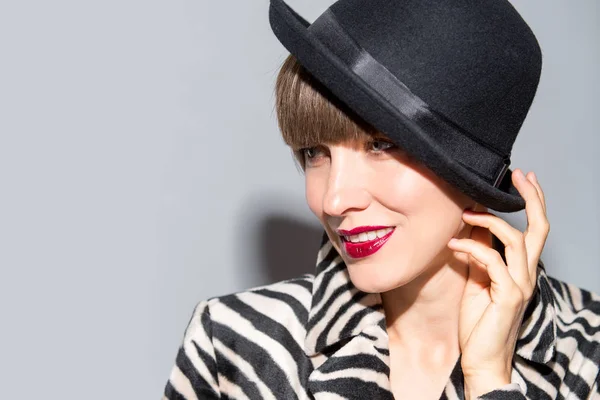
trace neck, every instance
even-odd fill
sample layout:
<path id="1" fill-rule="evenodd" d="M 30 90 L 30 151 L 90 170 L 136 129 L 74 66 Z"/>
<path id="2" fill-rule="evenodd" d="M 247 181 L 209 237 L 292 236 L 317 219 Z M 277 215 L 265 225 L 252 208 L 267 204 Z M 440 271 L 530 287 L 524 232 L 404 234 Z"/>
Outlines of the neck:
<path id="1" fill-rule="evenodd" d="M 425 273 L 419 276 L 409 283 L 393 290 L 381 294 L 391 344 L 407 349 L 412 353 L 428 354 L 436 358 L 448 358 L 454 361 L 459 354 L 458 329 L 460 305 L 467 277 L 468 267 L 465 261 L 457 258 L 448 250 L 447 254 L 440 254 L 446 260 L 426 269 Z"/>

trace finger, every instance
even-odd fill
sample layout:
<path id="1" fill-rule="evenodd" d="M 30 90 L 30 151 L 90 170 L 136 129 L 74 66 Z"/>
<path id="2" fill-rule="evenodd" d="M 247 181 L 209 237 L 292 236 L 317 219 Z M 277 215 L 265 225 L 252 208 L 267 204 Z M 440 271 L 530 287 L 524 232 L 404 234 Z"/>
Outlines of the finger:
<path id="1" fill-rule="evenodd" d="M 499 253 L 495 250 L 489 248 L 482 244 L 471 239 L 452 239 L 448 245 L 453 250 L 466 253 L 470 255 L 480 263 L 486 266 L 487 271 L 491 281 L 490 290 L 492 301 L 500 305 L 521 306 L 523 301 L 524 296 L 519 287 L 511 276 Z"/>
<path id="2" fill-rule="evenodd" d="M 545 227 L 547 220 L 541 197 L 539 196 L 538 191 L 531 181 L 528 180 L 520 169 L 516 169 L 512 174 L 513 183 L 524 199 L 525 201 L 525 208 L 528 220 L 528 225 L 526 233 L 543 234 L 545 231 Z"/>
<path id="3" fill-rule="evenodd" d="M 549 224 L 545 212 L 543 208 L 542 201 L 535 186 L 525 177 L 521 170 L 517 169 L 513 172 L 512 178 L 514 184 L 525 200 L 526 205 L 525 209 L 527 217 L 528 225 L 524 234 L 528 260 L 528 269 L 531 277 L 536 277 L 538 261 L 549 231 Z"/>
<path id="4" fill-rule="evenodd" d="M 549 235 L 550 227 L 549 222 L 547 218 L 547 210 L 544 192 L 543 191 L 537 179 L 536 174 L 532 171 L 526 175 L 530 182 L 535 186 L 542 203 L 546 217 L 548 232 Z M 532 271 L 532 278 L 531 276 L 532 281 L 537 280 L 537 266 L 536 269 Z M 539 263 L 539 258 L 536 260 L 532 259 L 527 262 L 531 263 Z M 545 241 L 540 251 L 540 257 L 543 250 L 545 243 Z"/>
<path id="5" fill-rule="evenodd" d="M 490 232 L 497 236 L 500 241 L 504 244 L 506 261 L 509 272 L 525 294 L 532 292 L 535 282 L 531 282 L 531 276 L 529 272 L 526 247 L 523 233 L 498 216 L 485 212 L 464 211 L 463 220 L 470 225 L 487 228 Z"/>
<path id="6" fill-rule="evenodd" d="M 538 193 L 538 191 L 531 181 L 528 180 L 520 169 L 514 169 L 512 176 L 513 183 L 525 201 L 525 210 L 530 223 L 528 226 L 528 231 L 536 232 L 541 231 L 542 226 L 541 225 L 546 218 L 542 200 Z"/>
<path id="7" fill-rule="evenodd" d="M 543 192 L 535 174 L 532 170 L 526 176 L 534 186 L 536 189 L 541 200 L 543 209 L 545 213 L 547 213 L 547 209 L 546 205 L 545 196 Z"/>
<path id="8" fill-rule="evenodd" d="M 468 257 L 470 265 L 474 265 L 474 267 L 469 269 L 468 280 L 481 286 L 489 286 L 490 279 L 486 269 L 486 266 L 469 255 Z M 490 231 L 485 228 L 477 226 L 473 226 L 470 236 L 470 239 L 480 243 L 489 248 L 492 248 L 492 236 Z"/>

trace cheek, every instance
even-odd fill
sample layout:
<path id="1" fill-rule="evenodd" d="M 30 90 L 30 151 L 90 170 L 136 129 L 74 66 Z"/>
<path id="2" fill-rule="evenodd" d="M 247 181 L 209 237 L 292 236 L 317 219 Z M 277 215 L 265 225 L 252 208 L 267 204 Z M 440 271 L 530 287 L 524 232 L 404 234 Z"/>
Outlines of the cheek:
<path id="1" fill-rule="evenodd" d="M 464 225 L 462 221 L 462 205 L 445 188 L 428 176 L 415 169 L 405 168 L 400 172 L 391 171 L 387 174 L 379 174 L 378 180 L 385 180 L 388 185 L 378 184 L 378 201 L 386 208 L 403 215 L 405 219 L 406 229 L 410 232 L 404 240 L 404 244 L 424 256 L 428 254 L 427 258 L 444 249 L 449 239 L 456 235 Z"/>
<path id="2" fill-rule="evenodd" d="M 397 165 L 385 166 L 388 168 L 380 168 L 372 177 L 370 181 L 372 191 L 378 202 L 388 209 L 403 214 L 408 217 L 415 215 L 420 215 L 422 210 L 429 209 L 435 201 L 436 193 L 434 186 L 420 174 L 415 170 L 399 164 Z"/>
<path id="3" fill-rule="evenodd" d="M 387 208 L 404 214 L 408 217 L 417 216 L 425 222 L 429 220 L 433 223 L 439 220 L 442 215 L 444 220 L 456 221 L 456 216 L 462 214 L 462 207 L 452 193 L 448 192 L 439 180 L 429 172 L 403 165 L 398 165 L 394 168 L 383 168 L 374 175 L 372 180 L 379 202 Z"/>

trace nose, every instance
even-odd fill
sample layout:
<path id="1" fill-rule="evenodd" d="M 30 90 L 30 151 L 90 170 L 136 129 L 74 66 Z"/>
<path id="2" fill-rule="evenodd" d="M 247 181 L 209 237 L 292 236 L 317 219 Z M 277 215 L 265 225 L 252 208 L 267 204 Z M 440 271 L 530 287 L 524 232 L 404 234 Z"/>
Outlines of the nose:
<path id="1" fill-rule="evenodd" d="M 323 211 L 328 215 L 337 217 L 343 216 L 352 211 L 358 211 L 366 209 L 371 204 L 371 197 L 368 188 L 368 171 L 357 152 L 347 148 L 340 147 L 329 151 L 331 159 L 327 186 L 323 199 Z"/>

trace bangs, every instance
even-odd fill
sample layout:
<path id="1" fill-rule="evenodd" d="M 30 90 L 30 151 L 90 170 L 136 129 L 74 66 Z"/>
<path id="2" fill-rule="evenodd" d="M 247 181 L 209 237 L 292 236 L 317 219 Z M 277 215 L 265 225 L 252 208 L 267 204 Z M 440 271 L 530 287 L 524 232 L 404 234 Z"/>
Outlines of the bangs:
<path id="1" fill-rule="evenodd" d="M 377 132 L 372 126 L 363 120 L 338 99 L 325 87 L 319 82 L 298 62 L 294 56 L 289 55 L 284 62 L 277 77 L 275 88 L 275 102 L 278 125 L 285 143 L 292 148 L 297 155 L 299 149 L 315 146 L 322 143 L 339 143 L 343 141 L 363 139 L 365 135 L 371 136 Z"/>

